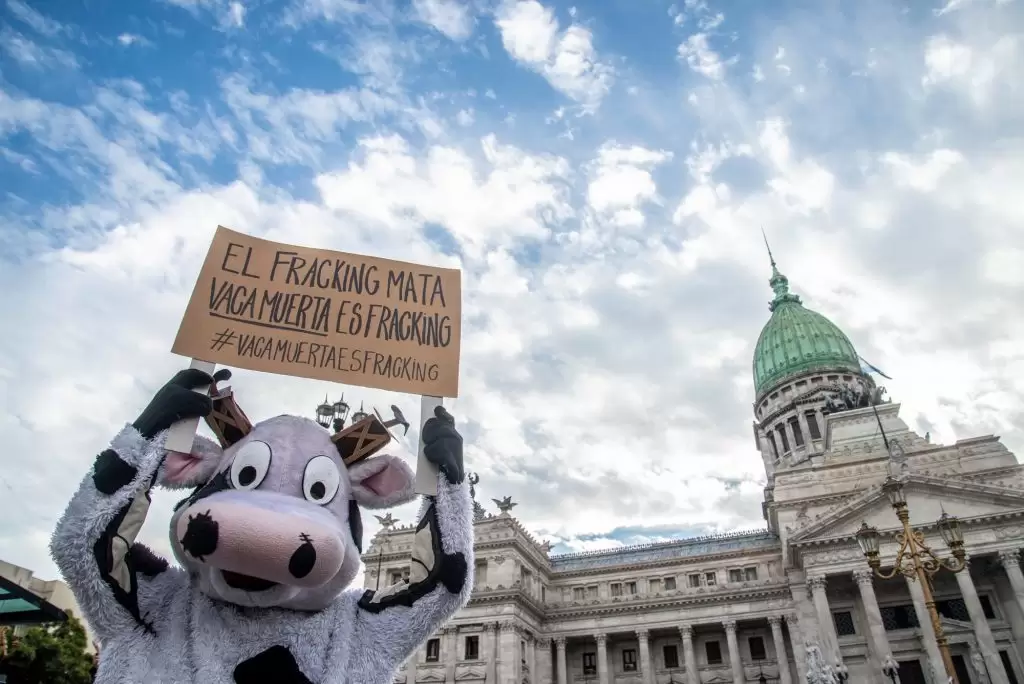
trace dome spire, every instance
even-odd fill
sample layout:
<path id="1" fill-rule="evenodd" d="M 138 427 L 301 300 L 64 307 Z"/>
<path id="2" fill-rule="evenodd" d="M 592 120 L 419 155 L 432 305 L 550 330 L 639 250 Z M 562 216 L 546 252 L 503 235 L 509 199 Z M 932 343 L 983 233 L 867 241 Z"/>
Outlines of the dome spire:
<path id="1" fill-rule="evenodd" d="M 789 290 L 788 278 L 779 271 L 770 248 L 763 226 L 762 233 L 768 253 L 772 270 L 772 276 L 769 282 L 775 294 L 775 297 L 768 307 L 773 313 L 777 305 L 784 302 L 794 302 L 798 304 L 801 302 L 799 296 L 790 293 Z"/>

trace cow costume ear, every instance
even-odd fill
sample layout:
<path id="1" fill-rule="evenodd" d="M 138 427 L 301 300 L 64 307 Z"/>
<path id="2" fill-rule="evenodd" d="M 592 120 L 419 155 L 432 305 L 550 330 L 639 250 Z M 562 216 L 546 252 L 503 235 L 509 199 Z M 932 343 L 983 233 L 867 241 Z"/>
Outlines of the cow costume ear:
<path id="1" fill-rule="evenodd" d="M 208 481 L 214 474 L 223 456 L 223 450 L 215 442 L 196 434 L 191 451 L 187 454 L 175 451 L 168 451 L 158 477 L 158 484 L 166 488 L 172 489 L 193 488 L 201 485 Z"/>
<path id="2" fill-rule="evenodd" d="M 415 498 L 413 470 L 401 459 L 390 455 L 382 455 L 364 459 L 351 465 L 348 469 L 354 499 L 360 505 L 368 509 L 386 508 L 407 503 Z"/>

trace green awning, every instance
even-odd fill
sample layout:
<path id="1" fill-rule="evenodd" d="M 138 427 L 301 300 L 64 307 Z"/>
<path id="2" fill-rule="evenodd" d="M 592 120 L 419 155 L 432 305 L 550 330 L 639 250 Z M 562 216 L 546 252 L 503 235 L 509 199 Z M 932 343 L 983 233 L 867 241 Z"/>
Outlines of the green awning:
<path id="1" fill-rule="evenodd" d="M 4 577 L 0 576 L 0 625 L 8 626 L 60 622 L 67 621 L 67 614 L 47 601 L 35 595 Z"/>

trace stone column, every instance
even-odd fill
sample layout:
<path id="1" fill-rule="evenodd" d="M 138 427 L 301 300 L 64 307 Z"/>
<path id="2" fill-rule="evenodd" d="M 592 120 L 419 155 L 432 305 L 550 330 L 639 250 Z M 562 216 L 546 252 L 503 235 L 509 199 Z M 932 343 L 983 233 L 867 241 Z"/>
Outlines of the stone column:
<path id="1" fill-rule="evenodd" d="M 985 662 L 991 684 L 1008 684 L 1009 681 L 998 652 L 995 641 L 975 588 L 970 572 L 969 564 L 961 572 L 955 573 L 960 590 L 971 620 L 978 643 L 979 650 Z"/>
<path id="2" fill-rule="evenodd" d="M 445 645 L 444 647 L 445 663 L 445 681 L 455 682 L 458 641 L 457 643 L 458 628 L 454 626 L 449 626 L 444 628 Z"/>
<path id="3" fill-rule="evenodd" d="M 882 684 L 886 681 L 881 672 L 882 664 L 891 651 L 873 585 L 873 571 L 869 568 L 854 571 L 853 576 L 858 586 L 864 610 L 868 623 L 870 654 L 868 661 L 873 680 Z"/>
<path id="4" fill-rule="evenodd" d="M 1020 608 L 1022 614 L 1024 614 L 1024 577 L 1019 560 L 1019 550 L 1006 550 L 999 552 L 999 562 L 1003 567 L 1007 575 L 1017 603 Z"/>
<path id="5" fill-rule="evenodd" d="M 528 633 L 525 637 L 526 641 L 526 652 L 525 656 L 526 660 L 526 667 L 529 673 L 529 682 L 537 682 L 536 662 L 535 641 L 534 637 L 532 633 Z"/>
<path id="6" fill-rule="evenodd" d="M 519 667 L 521 660 L 518 633 L 515 623 L 511 621 L 505 621 L 500 624 L 498 671 L 500 684 L 520 684 Z"/>
<path id="7" fill-rule="evenodd" d="M 651 657 L 649 639 L 649 633 L 647 629 L 636 630 L 639 644 L 639 650 L 640 664 L 643 684 L 654 684 L 654 669 L 651 661 Z"/>
<path id="8" fill-rule="evenodd" d="M 745 683 L 745 677 L 742 664 L 740 651 L 738 645 L 736 626 L 736 621 L 732 619 L 727 619 L 722 622 L 726 632 L 728 647 L 728 657 L 734 682 Z"/>
<path id="9" fill-rule="evenodd" d="M 495 623 L 484 623 L 483 627 L 484 631 L 484 637 L 482 647 L 483 656 L 485 659 L 485 676 L 487 684 L 496 684 L 497 680 L 497 650 L 496 627 Z"/>
<path id="10" fill-rule="evenodd" d="M 928 663 L 924 667 L 926 678 L 930 678 L 927 671 L 931 668 L 941 676 L 946 672 L 944 663 L 936 641 L 936 637 L 929 613 L 926 605 L 923 591 L 916 577 L 906 577 L 907 583 L 921 631 L 922 645 L 926 653 Z"/>
<path id="11" fill-rule="evenodd" d="M 789 660 L 784 638 L 781 627 L 781 616 L 769 616 L 768 621 L 771 628 L 776 656 L 780 674 L 779 677 L 779 684 L 793 684 L 789 664 Z"/>
<path id="12" fill-rule="evenodd" d="M 834 665 L 841 657 L 838 645 L 838 640 L 827 597 L 825 576 L 815 576 L 807 578 L 807 584 L 811 591 L 821 637 L 823 654 L 829 664 Z"/>
<path id="13" fill-rule="evenodd" d="M 419 654 L 419 648 L 409 656 L 406 662 L 406 684 L 415 684 L 417 672 L 417 662 Z"/>
<path id="14" fill-rule="evenodd" d="M 806 417 L 804 412 L 801 408 L 797 407 L 797 411 L 796 415 L 798 420 L 798 424 L 802 432 L 802 436 L 804 440 L 804 447 L 809 451 L 811 450 L 813 443 L 810 433 Z"/>
<path id="15" fill-rule="evenodd" d="M 794 660 L 796 667 L 798 680 L 801 684 L 807 681 L 806 676 L 806 652 L 804 639 L 802 635 L 798 616 L 794 613 L 786 616 L 786 621 L 794 654 Z"/>
<path id="16" fill-rule="evenodd" d="M 536 678 L 530 680 L 538 684 L 555 684 L 552 659 L 551 644 L 551 640 L 547 638 L 541 638 L 536 640 L 535 645 L 535 656 Z"/>
<path id="17" fill-rule="evenodd" d="M 684 661 L 687 684 L 700 684 L 699 677 L 694 649 L 692 625 L 683 625 L 679 628 L 681 636 L 684 655 Z"/>
<path id="18" fill-rule="evenodd" d="M 566 646 L 566 637 L 559 636 L 555 638 L 557 653 L 557 662 L 558 684 L 568 684 L 568 672 Z"/>
<path id="19" fill-rule="evenodd" d="M 604 634 L 596 634 L 595 639 L 597 643 L 597 668 L 599 684 L 609 684 L 608 662 L 607 651 L 607 636 Z"/>

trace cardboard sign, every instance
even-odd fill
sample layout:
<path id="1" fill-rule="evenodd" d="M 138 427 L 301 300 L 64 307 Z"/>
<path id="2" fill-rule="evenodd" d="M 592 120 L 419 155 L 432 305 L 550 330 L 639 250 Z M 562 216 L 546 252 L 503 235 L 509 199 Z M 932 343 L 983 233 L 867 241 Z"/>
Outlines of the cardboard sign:
<path id="1" fill-rule="evenodd" d="M 228 366 L 421 395 L 457 397 L 458 391 L 461 326 L 461 272 L 366 256 L 294 246 L 255 238 L 218 226 L 171 351 L 175 353 Z"/>

